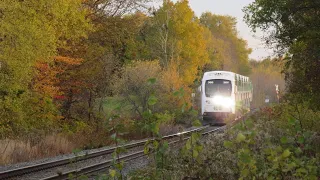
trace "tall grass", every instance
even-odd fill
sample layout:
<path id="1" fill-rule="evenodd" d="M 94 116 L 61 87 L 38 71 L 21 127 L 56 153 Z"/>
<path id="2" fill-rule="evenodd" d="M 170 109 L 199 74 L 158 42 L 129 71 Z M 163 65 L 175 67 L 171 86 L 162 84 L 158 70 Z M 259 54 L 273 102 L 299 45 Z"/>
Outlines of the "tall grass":
<path id="1" fill-rule="evenodd" d="M 62 154 L 70 153 L 75 148 L 75 144 L 71 142 L 66 138 L 60 135 L 52 135 L 48 136 L 35 143 L 31 140 L 24 140 L 26 141 L 18 140 L 14 140 L 8 139 L 0 140 L 0 165 L 6 165 L 20 162 L 24 162 L 42 158 L 50 157 L 55 156 Z"/>

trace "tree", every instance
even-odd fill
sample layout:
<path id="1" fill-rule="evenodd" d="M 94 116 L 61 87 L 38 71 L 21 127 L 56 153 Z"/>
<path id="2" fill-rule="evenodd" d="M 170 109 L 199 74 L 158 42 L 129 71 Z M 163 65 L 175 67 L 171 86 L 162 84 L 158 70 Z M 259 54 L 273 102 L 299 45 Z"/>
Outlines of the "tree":
<path id="1" fill-rule="evenodd" d="M 295 0 L 272 1 L 264 0 L 257 0 L 244 8 L 246 22 L 253 30 L 260 29 L 266 33 L 266 37 L 265 40 L 267 44 L 272 45 L 276 47 L 276 52 L 281 56 L 285 56 L 286 65 L 284 70 L 286 77 L 288 92 L 294 93 L 299 96 L 299 101 L 310 101 L 312 109 L 320 109 L 320 84 L 319 82 L 320 76 L 318 68 L 320 65 L 320 54 L 319 50 L 320 44 L 319 34 L 320 30 L 320 19 L 319 15 L 320 5 L 320 1 L 306 0 L 299 1 Z"/>
<path id="2" fill-rule="evenodd" d="M 152 54 L 152 58 L 156 58 L 160 60 L 161 66 L 166 68 L 173 63 L 177 64 L 178 70 L 184 82 L 189 85 L 192 85 L 194 80 L 199 76 L 198 71 L 199 67 L 201 68 L 208 62 L 209 58 L 206 45 L 207 45 L 205 37 L 205 28 L 201 26 L 198 19 L 189 6 L 187 0 L 183 0 L 176 3 L 169 1 L 164 1 L 163 6 L 154 13 L 154 17 L 151 18 L 151 28 L 147 38 L 147 42 L 151 49 Z"/>
<path id="3" fill-rule="evenodd" d="M 249 63 L 249 54 L 251 53 L 251 49 L 247 48 L 247 42 L 244 40 L 238 37 L 236 26 L 236 20 L 234 17 L 218 15 L 213 14 L 209 12 L 201 14 L 200 20 L 201 24 L 210 30 L 213 39 L 208 47 L 211 47 L 211 60 L 210 64 L 208 68 L 212 70 L 216 70 L 215 69 L 232 71 L 244 75 L 248 75 L 250 72 Z"/>
<path id="4" fill-rule="evenodd" d="M 91 29 L 91 25 L 85 17 L 87 12 L 80 0 L 55 0 L 51 1 L 43 0 L 14 1 L 10 0 L 4 0 L 0 2 L 0 53 L 0 73 L 1 91 L 0 106 L 1 129 L 7 126 L 12 127 L 13 131 L 22 133 L 32 125 L 31 121 L 35 121 L 32 116 L 40 112 L 36 111 L 32 113 L 32 109 L 36 109 L 33 105 L 38 103 L 31 103 L 40 100 L 39 94 L 40 86 L 32 91 L 30 87 L 32 80 L 36 75 L 37 68 L 34 68 L 38 62 L 45 62 L 49 63 L 53 61 L 52 57 L 56 55 L 58 51 L 69 49 L 72 44 L 86 37 L 87 33 Z M 51 106 L 50 102 L 47 106 Z M 20 126 L 20 129 L 16 128 Z"/>
<path id="5" fill-rule="evenodd" d="M 91 13 L 89 15 L 94 21 L 102 17 L 120 17 L 124 15 L 129 13 L 133 13 L 137 11 L 147 11 L 149 8 L 148 3 L 152 1 L 153 0 L 85 0 L 85 4 L 91 9 Z"/>

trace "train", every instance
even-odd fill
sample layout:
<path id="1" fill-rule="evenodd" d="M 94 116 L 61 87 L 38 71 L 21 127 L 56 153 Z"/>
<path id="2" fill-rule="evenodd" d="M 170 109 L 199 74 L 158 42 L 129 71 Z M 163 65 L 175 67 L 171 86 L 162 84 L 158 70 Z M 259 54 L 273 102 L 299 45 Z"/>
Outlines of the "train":
<path id="1" fill-rule="evenodd" d="M 210 72 L 205 72 L 201 81 L 201 84 L 198 89 L 199 94 L 200 98 L 201 114 L 202 120 L 203 125 L 212 124 L 210 125 L 222 124 L 226 124 L 229 119 L 234 119 L 243 115 L 244 112 L 250 111 L 250 104 L 252 101 L 253 89 L 252 84 L 249 78 L 245 76 L 231 72 L 227 71 L 208 71 Z"/>

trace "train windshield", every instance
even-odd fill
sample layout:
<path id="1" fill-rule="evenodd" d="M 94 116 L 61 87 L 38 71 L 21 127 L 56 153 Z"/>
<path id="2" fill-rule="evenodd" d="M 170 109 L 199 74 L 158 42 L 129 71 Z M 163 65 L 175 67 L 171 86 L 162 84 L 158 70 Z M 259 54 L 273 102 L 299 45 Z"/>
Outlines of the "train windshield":
<path id="1" fill-rule="evenodd" d="M 227 96 L 231 96 L 232 88 L 231 81 L 227 80 L 217 79 L 213 79 L 211 80 L 207 80 L 205 84 L 205 91 L 206 97 L 211 97 L 217 95 Z"/>

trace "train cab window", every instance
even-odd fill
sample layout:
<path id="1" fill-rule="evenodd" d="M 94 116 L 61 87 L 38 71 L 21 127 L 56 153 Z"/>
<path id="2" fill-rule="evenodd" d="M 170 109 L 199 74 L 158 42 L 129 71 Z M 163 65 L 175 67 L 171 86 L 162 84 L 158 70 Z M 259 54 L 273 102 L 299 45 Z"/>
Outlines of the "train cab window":
<path id="1" fill-rule="evenodd" d="M 205 93 L 206 97 L 210 97 L 215 95 L 230 96 L 231 96 L 232 88 L 231 81 L 229 80 L 217 79 L 213 79 L 211 80 L 207 80 L 205 84 Z"/>

